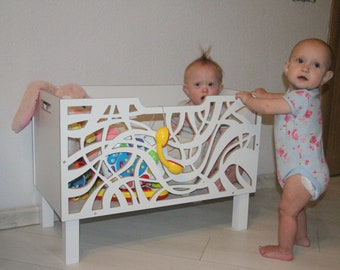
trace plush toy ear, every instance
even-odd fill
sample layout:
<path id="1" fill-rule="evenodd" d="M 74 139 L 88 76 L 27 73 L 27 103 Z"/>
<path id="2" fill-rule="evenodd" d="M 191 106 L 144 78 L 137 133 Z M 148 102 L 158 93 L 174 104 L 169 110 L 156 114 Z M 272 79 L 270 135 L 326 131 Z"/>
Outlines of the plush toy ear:
<path id="1" fill-rule="evenodd" d="M 55 94 L 57 96 L 61 98 L 87 98 L 89 97 L 85 91 L 80 85 L 72 83 L 58 87 L 58 88 Z"/>
<path id="2" fill-rule="evenodd" d="M 24 129 L 31 120 L 34 114 L 37 104 L 39 96 L 39 91 L 44 90 L 58 97 L 63 98 L 87 98 L 89 97 L 85 91 L 80 85 L 76 84 L 69 84 L 59 87 L 45 81 L 34 81 L 28 85 L 22 99 L 18 109 L 13 119 L 12 124 L 12 130 L 17 133 Z"/>
<path id="3" fill-rule="evenodd" d="M 36 81 L 29 84 L 25 91 L 20 104 L 14 117 L 12 123 L 12 130 L 16 133 L 20 132 L 24 128 L 25 128 L 32 118 L 36 107 L 39 95 L 39 90 L 42 89 L 48 90 L 49 92 L 54 93 L 57 91 L 57 87 L 50 83 L 43 81 Z"/>

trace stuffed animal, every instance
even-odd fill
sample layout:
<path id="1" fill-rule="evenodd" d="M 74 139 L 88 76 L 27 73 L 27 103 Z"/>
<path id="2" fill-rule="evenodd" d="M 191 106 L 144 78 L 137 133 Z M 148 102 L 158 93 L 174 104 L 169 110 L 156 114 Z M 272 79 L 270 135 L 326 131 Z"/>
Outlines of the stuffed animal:
<path id="1" fill-rule="evenodd" d="M 39 96 L 39 90 L 44 90 L 58 97 L 63 98 L 87 98 L 89 97 L 85 91 L 80 85 L 76 84 L 68 84 L 58 87 L 48 82 L 44 81 L 35 81 L 30 83 L 25 91 L 20 104 L 14 117 L 12 123 L 12 129 L 15 133 L 19 133 L 23 129 L 26 127 L 33 117 Z"/>

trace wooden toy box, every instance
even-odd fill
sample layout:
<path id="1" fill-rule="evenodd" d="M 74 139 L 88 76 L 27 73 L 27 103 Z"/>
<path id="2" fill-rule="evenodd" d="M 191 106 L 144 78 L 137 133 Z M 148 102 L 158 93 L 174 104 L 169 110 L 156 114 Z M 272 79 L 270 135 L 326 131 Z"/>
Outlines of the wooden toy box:
<path id="1" fill-rule="evenodd" d="M 232 227 L 238 230 L 247 229 L 249 194 L 256 192 L 256 186 L 261 118 L 247 110 L 239 100 L 235 100 L 234 91 L 225 89 L 221 95 L 206 98 L 203 104 L 198 106 L 175 106 L 183 97 L 181 86 L 89 86 L 83 88 L 94 98 L 82 99 L 60 99 L 44 91 L 40 91 L 39 104 L 34 116 L 34 150 L 35 184 L 42 196 L 42 227 L 53 227 L 55 214 L 59 217 L 63 225 L 63 232 L 65 263 L 69 264 L 79 262 L 79 220 L 89 218 L 200 201 L 233 196 Z M 157 135 L 163 127 L 167 127 L 166 142 L 161 143 Z M 182 126 L 189 123 L 192 134 L 184 132 Z M 171 165 L 184 171 L 173 171 Z M 226 173 L 227 169 L 232 169 L 232 176 Z"/>

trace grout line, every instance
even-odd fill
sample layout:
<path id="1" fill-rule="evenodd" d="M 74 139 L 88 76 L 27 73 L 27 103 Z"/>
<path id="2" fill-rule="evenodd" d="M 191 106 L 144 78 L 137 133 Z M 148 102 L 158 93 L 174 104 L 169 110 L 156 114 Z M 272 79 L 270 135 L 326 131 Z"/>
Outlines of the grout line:
<path id="1" fill-rule="evenodd" d="M 202 251 L 201 255 L 199 259 L 199 261 L 201 261 L 204 254 L 206 250 L 211 239 L 210 235 L 208 239 L 208 240 Z"/>
<path id="2" fill-rule="evenodd" d="M 317 243 L 318 247 L 318 251 L 321 252 L 320 244 L 320 240 L 318 232 L 318 228 L 316 231 Z"/>

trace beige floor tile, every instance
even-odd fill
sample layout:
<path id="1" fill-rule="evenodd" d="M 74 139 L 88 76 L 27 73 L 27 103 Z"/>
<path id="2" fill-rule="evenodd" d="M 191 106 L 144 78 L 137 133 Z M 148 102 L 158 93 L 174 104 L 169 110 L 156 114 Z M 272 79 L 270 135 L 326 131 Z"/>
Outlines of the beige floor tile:
<path id="1" fill-rule="evenodd" d="M 80 230 L 80 263 L 68 266 L 64 265 L 62 255 L 61 224 L 57 222 L 54 228 L 42 228 L 38 225 L 0 231 L 0 270 L 33 269 L 55 270 L 62 269 L 81 270 L 122 269 L 126 270 L 161 269 L 187 270 L 196 269 L 260 270 L 331 269 L 338 269 L 340 264 L 340 213 L 338 209 L 340 202 L 340 177 L 332 180 L 329 189 L 322 200 L 312 204 L 307 210 L 309 223 L 308 230 L 312 244 L 310 248 L 295 247 L 295 260 L 289 263 L 261 257 L 258 252 L 258 245 L 273 244 L 277 242 L 278 210 L 280 195 L 275 186 L 265 185 L 250 197 L 249 218 L 249 225 L 246 231 L 237 231 L 231 228 L 231 215 L 232 203 L 230 199 L 198 204 L 187 205 L 127 214 L 81 221 Z"/>

